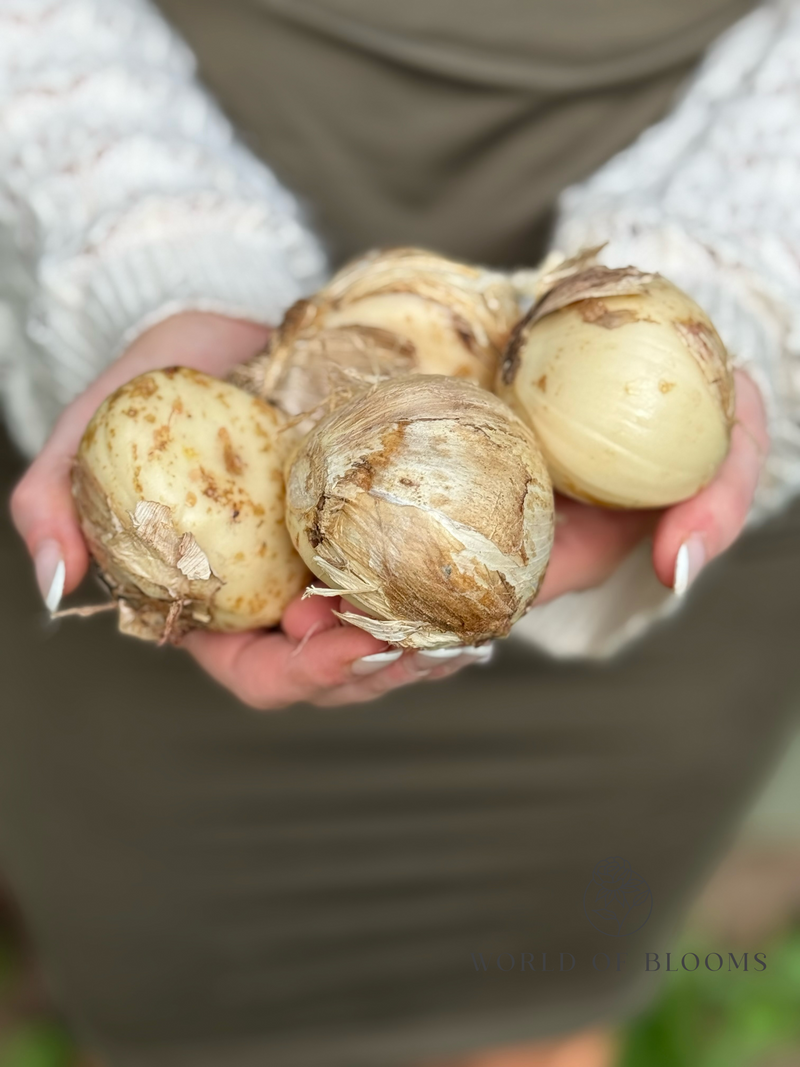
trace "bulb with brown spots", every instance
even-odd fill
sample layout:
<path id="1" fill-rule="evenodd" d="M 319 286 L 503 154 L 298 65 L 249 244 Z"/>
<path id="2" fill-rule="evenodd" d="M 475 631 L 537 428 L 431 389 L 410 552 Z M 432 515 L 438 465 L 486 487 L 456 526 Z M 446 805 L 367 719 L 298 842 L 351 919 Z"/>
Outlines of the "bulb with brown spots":
<path id="1" fill-rule="evenodd" d="M 194 626 L 229 632 L 270 626 L 278 622 L 287 603 L 308 581 L 308 572 L 290 543 L 284 520 L 284 490 L 279 432 L 284 419 L 271 405 L 232 386 L 190 369 L 173 368 L 142 375 L 120 388 L 101 405 L 86 430 L 73 469 L 73 491 L 84 534 L 105 581 L 119 605 L 121 630 L 148 639 L 173 640 Z"/>

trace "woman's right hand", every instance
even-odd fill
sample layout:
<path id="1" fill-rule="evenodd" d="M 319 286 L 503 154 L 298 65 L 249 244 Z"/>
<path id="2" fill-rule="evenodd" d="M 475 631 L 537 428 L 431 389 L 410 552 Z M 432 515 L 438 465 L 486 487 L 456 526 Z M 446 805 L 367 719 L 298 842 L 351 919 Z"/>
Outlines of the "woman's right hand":
<path id="1" fill-rule="evenodd" d="M 182 364 L 222 378 L 235 365 L 245 361 L 264 349 L 270 333 L 269 327 L 212 314 L 191 312 L 172 316 L 145 332 L 88 389 L 64 410 L 51 436 L 14 491 L 11 502 L 12 518 L 33 559 L 38 584 L 47 607 L 54 612 L 63 594 L 75 589 L 87 573 L 90 557 L 77 519 L 71 491 L 70 469 L 84 431 L 99 404 L 117 388 L 142 372 Z M 437 678 L 487 657 L 487 649 L 445 655 L 402 654 L 355 627 L 342 625 L 333 613 L 339 602 L 313 598 L 289 604 L 279 631 L 234 634 L 192 633 L 183 644 L 207 672 L 244 702 L 258 708 L 273 709 L 303 700 L 326 706 L 369 700 L 388 690 L 424 677 Z"/>

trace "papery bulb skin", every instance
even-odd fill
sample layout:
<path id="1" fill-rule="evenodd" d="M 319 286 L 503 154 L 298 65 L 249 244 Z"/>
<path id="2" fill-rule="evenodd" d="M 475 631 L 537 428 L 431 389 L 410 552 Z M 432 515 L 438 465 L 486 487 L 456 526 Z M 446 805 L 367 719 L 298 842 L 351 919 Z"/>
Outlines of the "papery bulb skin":
<path id="1" fill-rule="evenodd" d="M 414 346 L 414 372 L 422 374 L 444 374 L 469 380 L 490 389 L 503 350 L 521 313 L 517 294 L 508 276 L 456 261 L 414 247 L 371 252 L 344 267 L 321 293 L 318 303 L 326 326 L 359 325 L 387 328 Z"/>
<path id="2" fill-rule="evenodd" d="M 314 422 L 325 412 L 320 408 L 346 371 L 372 382 L 408 374 L 445 374 L 492 388 L 502 353 L 528 299 L 506 275 L 461 263 L 420 249 L 402 248 L 368 253 L 344 267 L 315 295 L 292 306 L 265 352 L 232 373 L 233 382 L 269 400 L 290 416 L 308 412 Z"/>
<path id="3" fill-rule="evenodd" d="M 294 332 L 283 326 L 266 354 L 235 370 L 230 380 L 256 395 L 266 398 L 290 420 L 283 433 L 287 441 L 298 442 L 326 414 L 359 388 L 414 372 L 415 350 L 411 344 L 390 331 L 374 327 L 354 325 Z"/>
<path id="4" fill-rule="evenodd" d="M 544 295 L 515 329 L 498 376 L 497 392 L 535 431 L 556 489 L 577 500 L 617 508 L 654 508 L 668 506 L 693 496 L 713 478 L 729 449 L 735 399 L 730 358 L 710 319 L 694 301 L 663 277 L 629 268 L 616 269 L 594 266 L 565 277 Z"/>
<path id="5" fill-rule="evenodd" d="M 380 639 L 403 647 L 432 648 L 479 643 L 507 635 L 514 622 L 530 607 L 543 577 L 553 540 L 553 499 L 550 481 L 533 434 L 497 397 L 473 384 L 443 376 L 414 376 L 381 383 L 359 394 L 321 421 L 295 452 L 287 470 L 287 525 L 294 545 L 311 570 L 333 591 L 370 616 L 346 613 L 344 618 Z"/>
<path id="6" fill-rule="evenodd" d="M 236 631 L 272 626 L 279 621 L 287 603 L 304 588 L 309 574 L 292 546 L 284 522 L 283 454 L 280 437 L 283 417 L 268 404 L 208 375 L 184 367 L 141 374 L 111 395 L 96 412 L 83 436 L 73 468 L 73 493 L 85 537 L 109 589 L 118 602 L 121 630 L 147 640 L 174 641 L 191 628 Z"/>

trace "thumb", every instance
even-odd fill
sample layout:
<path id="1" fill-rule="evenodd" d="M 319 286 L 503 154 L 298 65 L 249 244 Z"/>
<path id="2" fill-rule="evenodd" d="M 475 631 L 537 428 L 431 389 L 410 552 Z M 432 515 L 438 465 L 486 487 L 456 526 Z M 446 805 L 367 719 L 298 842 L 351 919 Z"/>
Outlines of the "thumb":
<path id="1" fill-rule="evenodd" d="M 46 607 L 52 612 L 57 609 L 63 594 L 75 588 L 86 574 L 89 561 L 88 551 L 81 532 L 71 492 L 71 468 L 86 419 L 73 407 L 64 412 L 52 436 L 16 487 L 11 496 L 11 513 L 14 524 L 23 539 L 34 562 L 37 582 Z"/>
<path id="2" fill-rule="evenodd" d="M 705 563 L 729 547 L 742 531 L 752 504 L 762 467 L 769 448 L 766 413 L 758 387 L 744 372 L 736 371 L 736 421 L 731 434 L 730 450 L 713 481 L 692 498 L 668 509 L 661 518 L 654 537 L 653 556 L 655 570 L 661 582 L 682 594 Z"/>

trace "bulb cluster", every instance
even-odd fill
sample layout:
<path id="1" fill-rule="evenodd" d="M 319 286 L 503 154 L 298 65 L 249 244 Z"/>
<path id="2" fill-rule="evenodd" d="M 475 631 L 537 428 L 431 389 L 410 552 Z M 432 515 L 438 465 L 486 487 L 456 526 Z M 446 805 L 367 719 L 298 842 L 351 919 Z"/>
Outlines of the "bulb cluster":
<path id="1" fill-rule="evenodd" d="M 188 370 L 161 371 L 135 379 L 101 405 L 86 433 L 74 467 L 75 500 L 90 547 L 120 608 L 121 627 L 144 638 L 174 639 L 191 627 L 232 630 L 274 625 L 312 572 L 326 584 L 308 593 L 341 596 L 357 610 L 341 617 L 394 645 L 424 649 L 479 643 L 507 634 L 539 591 L 553 542 L 555 490 L 606 507 L 662 507 L 691 496 L 712 478 L 728 451 L 734 402 L 731 362 L 710 320 L 691 299 L 659 275 L 600 267 L 592 249 L 571 260 L 551 257 L 539 271 L 505 275 L 461 264 L 414 248 L 369 254 L 344 268 L 319 294 L 292 307 L 265 352 L 222 382 Z"/>

